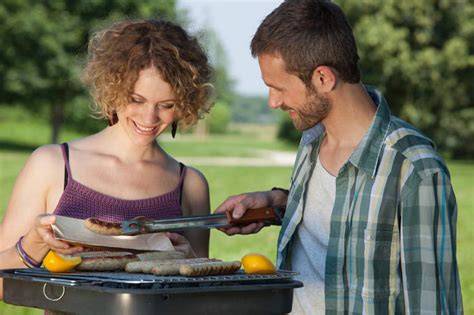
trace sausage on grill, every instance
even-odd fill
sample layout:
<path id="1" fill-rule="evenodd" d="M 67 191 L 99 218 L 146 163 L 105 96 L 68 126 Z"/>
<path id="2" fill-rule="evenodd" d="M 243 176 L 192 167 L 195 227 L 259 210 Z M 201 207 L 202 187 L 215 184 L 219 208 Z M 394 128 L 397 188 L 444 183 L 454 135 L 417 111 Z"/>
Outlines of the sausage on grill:
<path id="1" fill-rule="evenodd" d="M 127 264 L 125 268 L 126 271 L 132 273 L 153 273 L 157 275 L 161 275 L 179 274 L 179 266 L 183 264 L 195 263 L 199 263 L 213 261 L 217 261 L 216 259 L 202 258 L 194 258 L 192 259 L 174 259 L 160 260 L 138 261 L 132 262 Z M 162 270 L 165 266 L 169 266 L 171 265 L 176 266 L 177 270 L 174 274 L 167 271 L 163 274 L 160 270 Z M 154 273 L 153 268 L 157 267 Z"/>
<path id="2" fill-rule="evenodd" d="M 129 255 L 113 256 L 109 256 L 103 257 L 105 256 L 86 257 L 82 258 L 81 262 L 77 267 L 76 265 L 76 270 L 83 271 L 113 271 L 124 270 L 126 265 L 131 262 L 138 261 L 136 255 L 131 254 Z"/>
<path id="3" fill-rule="evenodd" d="M 137 253 L 137 257 L 142 261 L 157 260 L 180 259 L 184 259 L 186 255 L 182 252 L 176 251 L 154 251 L 152 252 L 146 252 L 138 254 Z"/>
<path id="4" fill-rule="evenodd" d="M 207 262 L 181 265 L 179 269 L 179 274 L 185 276 L 203 276 L 223 274 L 227 274 L 234 273 L 240 269 L 241 265 L 240 261 L 232 261 L 230 262 Z"/>

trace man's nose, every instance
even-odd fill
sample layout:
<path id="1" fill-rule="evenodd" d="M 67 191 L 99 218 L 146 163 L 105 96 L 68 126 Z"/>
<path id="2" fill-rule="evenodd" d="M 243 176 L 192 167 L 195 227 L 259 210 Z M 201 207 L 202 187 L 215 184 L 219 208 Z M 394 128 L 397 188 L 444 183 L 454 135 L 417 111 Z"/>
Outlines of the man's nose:
<path id="1" fill-rule="evenodd" d="M 282 99 L 280 93 L 277 91 L 272 90 L 274 89 L 270 89 L 269 93 L 268 106 L 273 109 L 278 109 L 282 104 Z"/>

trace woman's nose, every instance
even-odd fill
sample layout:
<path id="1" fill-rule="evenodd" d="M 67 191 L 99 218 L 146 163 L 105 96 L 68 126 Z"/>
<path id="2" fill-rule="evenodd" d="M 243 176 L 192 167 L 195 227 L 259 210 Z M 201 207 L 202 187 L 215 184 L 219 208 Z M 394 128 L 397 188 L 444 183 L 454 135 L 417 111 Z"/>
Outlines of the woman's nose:
<path id="1" fill-rule="evenodd" d="M 144 119 L 146 123 L 148 123 L 152 124 L 159 120 L 159 107 L 152 104 L 147 103 L 143 108 L 143 112 L 142 114 Z"/>

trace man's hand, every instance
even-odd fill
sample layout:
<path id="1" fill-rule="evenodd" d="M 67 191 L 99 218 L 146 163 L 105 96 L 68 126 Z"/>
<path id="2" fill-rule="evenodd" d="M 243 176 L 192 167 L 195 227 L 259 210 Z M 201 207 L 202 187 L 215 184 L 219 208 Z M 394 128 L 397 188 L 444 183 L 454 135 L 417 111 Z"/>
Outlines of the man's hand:
<path id="1" fill-rule="evenodd" d="M 286 205 L 286 195 L 280 191 L 266 191 L 264 192 L 251 192 L 229 197 L 215 210 L 215 213 L 222 213 L 230 211 L 232 214 L 233 218 L 238 219 L 249 209 L 253 209 L 265 207 L 280 207 Z M 259 232 L 264 227 L 264 223 L 253 223 L 243 226 L 234 226 L 226 228 L 220 228 L 220 230 L 228 235 L 241 234 L 250 234 Z"/>

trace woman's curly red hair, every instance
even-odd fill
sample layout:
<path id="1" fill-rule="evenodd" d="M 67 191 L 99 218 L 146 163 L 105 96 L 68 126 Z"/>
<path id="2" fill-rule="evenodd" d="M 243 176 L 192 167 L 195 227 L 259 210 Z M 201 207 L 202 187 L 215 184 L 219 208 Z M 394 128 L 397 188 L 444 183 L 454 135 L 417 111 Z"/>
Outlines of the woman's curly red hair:
<path id="1" fill-rule="evenodd" d="M 209 111 L 211 106 L 210 99 L 213 91 L 211 81 L 212 71 L 205 53 L 196 39 L 188 35 L 184 29 L 177 25 L 167 21 L 155 20 L 129 20 L 114 24 L 109 28 L 94 34 L 90 39 L 88 51 L 88 58 L 81 79 L 88 87 L 96 105 L 96 112 L 100 118 L 111 120 L 115 112 L 122 106 L 128 104 L 140 71 L 152 66 L 159 70 L 164 80 L 170 84 L 176 96 L 175 109 L 178 113 L 180 127 L 186 128 L 195 124 L 202 114 Z"/>

